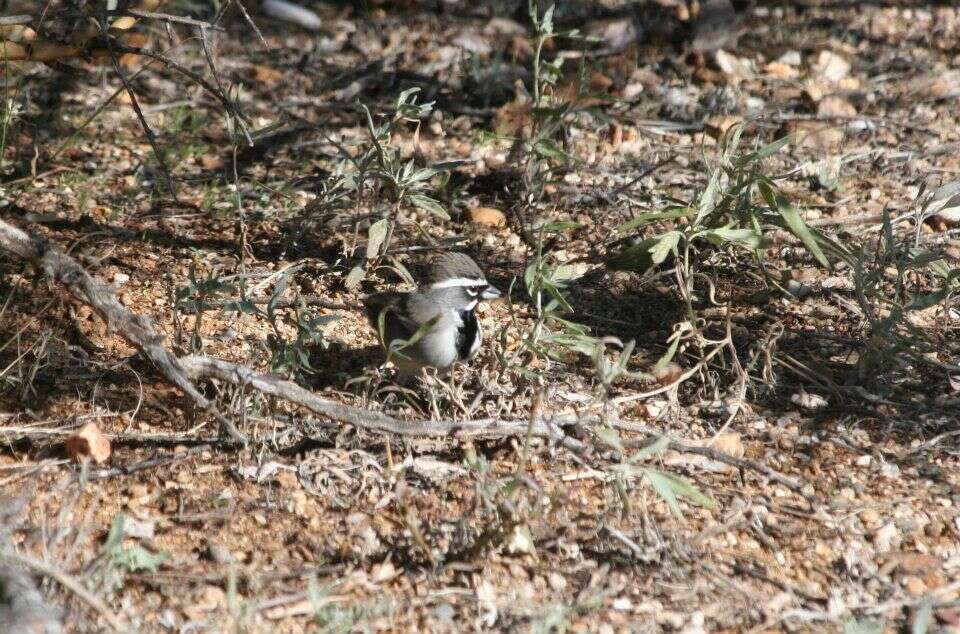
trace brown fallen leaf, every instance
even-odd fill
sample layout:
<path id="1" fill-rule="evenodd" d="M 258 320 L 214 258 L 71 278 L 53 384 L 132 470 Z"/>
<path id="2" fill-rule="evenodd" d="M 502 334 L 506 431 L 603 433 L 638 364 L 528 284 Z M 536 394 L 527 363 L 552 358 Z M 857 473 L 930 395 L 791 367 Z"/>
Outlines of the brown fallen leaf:
<path id="1" fill-rule="evenodd" d="M 506 225 L 506 217 L 504 213 L 498 209 L 487 207 L 474 207 L 469 210 L 468 214 L 471 222 L 476 224 L 494 227 L 502 227 Z"/>
<path id="2" fill-rule="evenodd" d="M 223 161 L 219 156 L 212 154 L 207 153 L 200 155 L 199 160 L 202 167 L 206 170 L 213 171 L 222 169 L 224 165 Z"/>
<path id="3" fill-rule="evenodd" d="M 708 118 L 704 123 L 704 129 L 706 133 L 714 139 L 719 141 L 730 128 L 738 123 L 742 122 L 742 118 L 732 115 L 715 115 Z"/>
<path id="4" fill-rule="evenodd" d="M 105 462 L 111 456 L 111 446 L 109 440 L 104 436 L 95 423 L 88 423 L 82 427 L 73 435 L 66 440 L 66 449 L 69 456 L 79 462 L 88 457 L 98 464 Z"/>
<path id="5" fill-rule="evenodd" d="M 739 434 L 734 432 L 727 432 L 718 435 L 710 446 L 730 456 L 737 458 L 742 458 L 745 454 L 745 449 Z"/>
<path id="6" fill-rule="evenodd" d="M 785 80 L 794 79 L 800 74 L 797 68 L 783 62 L 778 61 L 774 61 L 764 65 L 764 71 L 769 75 L 776 78 Z"/>
<path id="7" fill-rule="evenodd" d="M 253 71 L 253 79 L 258 83 L 271 87 L 277 84 L 283 78 L 283 74 L 281 71 L 262 65 L 254 65 L 252 69 Z"/>
<path id="8" fill-rule="evenodd" d="M 834 151 L 842 144 L 844 137 L 843 132 L 835 125 L 828 122 L 810 121 L 794 121 L 788 123 L 781 132 L 783 134 L 794 134 L 794 147 L 809 149 L 827 153 Z"/>
<path id="9" fill-rule="evenodd" d="M 532 126 L 532 102 L 521 85 L 516 98 L 497 109 L 494 119 L 494 126 L 497 133 L 506 136 L 519 136 L 525 129 L 528 133 Z"/>
<path id="10" fill-rule="evenodd" d="M 149 38 L 147 34 L 143 33 L 125 33 L 120 38 L 122 45 L 133 48 L 143 48 L 148 44 Z M 135 54 L 125 53 L 119 57 L 119 64 L 126 69 L 136 69 L 140 64 L 140 56 Z"/>
<path id="11" fill-rule="evenodd" d="M 652 373 L 657 382 L 662 386 L 669 385 L 680 379 L 679 378 L 683 375 L 684 371 L 680 365 L 674 362 L 669 362 L 661 368 L 657 370 L 653 370 Z"/>
<path id="12" fill-rule="evenodd" d="M 855 117 L 857 114 L 857 110 L 849 101 L 842 97 L 836 96 L 828 96 L 819 101 L 817 108 L 817 115 L 824 117 Z"/>

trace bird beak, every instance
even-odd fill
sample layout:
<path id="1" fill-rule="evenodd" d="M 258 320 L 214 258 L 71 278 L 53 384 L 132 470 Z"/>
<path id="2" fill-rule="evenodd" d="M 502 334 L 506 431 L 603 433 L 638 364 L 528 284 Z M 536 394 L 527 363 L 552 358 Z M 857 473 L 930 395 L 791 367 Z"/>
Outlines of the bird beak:
<path id="1" fill-rule="evenodd" d="M 495 287 L 488 285 L 482 292 L 480 296 L 482 300 L 488 301 L 496 299 L 501 297 L 501 292 Z"/>

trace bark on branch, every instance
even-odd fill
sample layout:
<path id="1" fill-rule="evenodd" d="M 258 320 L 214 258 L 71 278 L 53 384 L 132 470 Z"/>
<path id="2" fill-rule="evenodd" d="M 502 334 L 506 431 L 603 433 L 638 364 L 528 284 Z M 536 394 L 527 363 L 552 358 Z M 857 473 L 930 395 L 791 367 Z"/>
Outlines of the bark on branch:
<path id="1" fill-rule="evenodd" d="M 0 220 L 0 247 L 29 261 L 46 277 L 63 285 L 72 296 L 94 309 L 106 322 L 110 330 L 118 332 L 124 339 L 152 361 L 165 379 L 185 393 L 202 410 L 209 411 L 216 417 L 230 437 L 241 442 L 246 440 L 233 423 L 212 409 L 212 404 L 191 382 L 177 358 L 163 346 L 163 336 L 157 333 L 148 317 L 135 314 L 120 304 L 112 290 L 89 275 L 75 260 L 58 249 L 4 221 Z"/>
<path id="2" fill-rule="evenodd" d="M 306 408 L 321 416 L 359 428 L 403 436 L 471 438 L 490 438 L 525 435 L 529 432 L 534 436 L 552 439 L 566 447 L 577 450 L 583 449 L 583 443 L 564 433 L 563 428 L 583 421 L 571 416 L 543 417 L 529 421 L 523 420 L 479 419 L 464 421 L 443 420 L 439 421 L 404 421 L 379 412 L 365 410 L 323 398 L 295 383 L 273 375 L 259 373 L 245 366 L 202 355 L 190 355 L 180 358 L 181 365 L 192 379 L 205 377 L 252 388 L 263 393 L 278 397 Z"/>

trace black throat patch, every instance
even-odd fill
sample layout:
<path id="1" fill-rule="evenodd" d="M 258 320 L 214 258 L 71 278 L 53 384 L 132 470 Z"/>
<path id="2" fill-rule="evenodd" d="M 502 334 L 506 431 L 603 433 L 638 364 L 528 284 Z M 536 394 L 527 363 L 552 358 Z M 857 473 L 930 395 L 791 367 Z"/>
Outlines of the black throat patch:
<path id="1" fill-rule="evenodd" d="M 478 334 L 479 329 L 477 317 L 472 310 L 466 311 L 460 311 L 460 315 L 463 325 L 457 331 L 456 346 L 458 358 L 465 361 L 469 356 L 474 342 Z"/>

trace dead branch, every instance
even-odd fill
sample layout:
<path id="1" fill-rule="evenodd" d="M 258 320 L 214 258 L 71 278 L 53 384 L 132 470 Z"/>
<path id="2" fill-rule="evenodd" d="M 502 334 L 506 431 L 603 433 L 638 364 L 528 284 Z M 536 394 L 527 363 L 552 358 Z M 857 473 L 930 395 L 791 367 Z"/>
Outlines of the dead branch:
<path id="1" fill-rule="evenodd" d="M 54 606 L 48 605 L 37 588 L 34 579 L 21 567 L 0 562 L 0 632 L 42 632 L 46 634 L 62 634 L 61 611 Z M 10 533 L 20 525 L 26 510 L 28 495 L 12 499 L 0 498 L 0 552 L 8 548 L 10 543 Z"/>
<path id="2" fill-rule="evenodd" d="M 129 343 L 151 360 L 165 378 L 182 391 L 201 409 L 212 413 L 232 439 L 242 442 L 246 440 L 233 423 L 214 410 L 210 401 L 200 393 L 187 376 L 178 359 L 162 346 L 163 337 L 156 332 L 149 318 L 135 314 L 120 304 L 112 290 L 96 281 L 75 260 L 58 249 L 4 221 L 0 220 L 0 247 L 29 261 L 48 278 L 64 285 L 68 292 L 80 301 L 92 307 L 106 322 L 109 328 L 117 332 Z"/>
<path id="3" fill-rule="evenodd" d="M 358 304 L 353 305 L 349 304 L 333 302 L 317 295 L 305 295 L 289 298 L 278 298 L 274 303 L 274 308 L 291 308 L 301 306 L 314 306 L 334 310 L 346 310 L 359 311 L 363 307 Z M 267 305 L 274 299 L 270 297 L 247 297 L 240 299 L 205 299 L 201 302 L 185 302 L 181 308 L 186 312 L 197 312 L 201 307 L 205 310 L 222 309 L 235 309 L 240 304 L 245 302 L 255 305 Z"/>
<path id="4" fill-rule="evenodd" d="M 29 556 L 10 551 L 0 552 L 0 561 L 4 561 L 27 568 L 52 579 L 71 592 L 93 609 L 105 620 L 112 630 L 119 632 L 126 632 L 130 631 L 126 624 L 98 597 L 85 588 L 81 582 L 71 575 L 44 562 Z"/>
<path id="5" fill-rule="evenodd" d="M 671 441 L 667 447 L 670 449 L 681 452 L 701 455 L 713 460 L 731 465 L 741 469 L 749 469 L 760 473 L 798 494 L 812 504 L 816 500 L 804 491 L 804 485 L 776 471 L 764 464 L 745 458 L 737 458 L 712 447 L 697 446 Z"/>
<path id="6" fill-rule="evenodd" d="M 111 55 L 111 60 L 115 73 L 119 77 L 130 100 L 130 104 L 135 113 L 151 147 L 164 178 L 171 196 L 176 201 L 177 193 L 172 176 L 163 154 L 158 144 L 157 138 L 146 119 L 140 106 L 138 97 L 119 62 L 117 55 L 115 53 Z M 112 51 L 112 41 L 108 37 L 107 41 L 110 45 Z"/>
<path id="7" fill-rule="evenodd" d="M 415 437 L 496 438 L 526 435 L 529 429 L 532 435 L 555 440 L 567 448 L 582 451 L 584 444 L 562 432 L 562 427 L 587 421 L 570 417 L 540 418 L 531 422 L 523 420 L 480 419 L 465 421 L 442 420 L 406 422 L 379 412 L 364 410 L 323 398 L 300 386 L 275 375 L 261 374 L 245 366 L 202 355 L 189 355 L 179 359 L 180 364 L 193 380 L 205 377 L 253 388 L 263 393 L 279 397 L 333 420 L 372 431 Z"/>
<path id="8" fill-rule="evenodd" d="M 245 366 L 197 354 L 178 358 L 163 347 L 163 337 L 156 332 L 149 318 L 135 314 L 121 305 L 111 290 L 98 282 L 71 258 L 56 248 L 5 222 L 0 219 L 0 247 L 30 261 L 50 279 L 61 282 L 73 296 L 91 307 L 107 322 L 108 326 L 152 361 L 166 379 L 185 393 L 204 411 L 211 411 L 234 441 L 246 440 L 233 423 L 212 409 L 212 403 L 196 389 L 190 378 L 212 378 L 238 385 L 249 386 L 264 393 L 282 398 L 333 420 L 360 428 L 404 436 L 421 436 L 468 438 L 497 438 L 530 435 L 552 439 L 572 450 L 584 450 L 583 443 L 565 434 L 561 427 L 588 421 L 572 417 L 540 418 L 533 421 L 488 419 L 405 422 L 378 412 L 372 412 L 322 398 L 292 382 L 273 375 L 261 374 Z"/>
<path id="9" fill-rule="evenodd" d="M 9 632 L 43 632 L 47 634 L 60 634 L 64 631 L 59 619 L 58 611 L 52 606 L 46 604 L 29 575 L 19 567 L 0 565 L 0 631 Z"/>
<path id="10" fill-rule="evenodd" d="M 742 470 L 749 470 L 757 472 L 797 493 L 812 505 L 816 500 L 804 490 L 804 485 L 762 463 L 745 458 L 739 458 L 728 454 L 713 447 L 696 445 L 670 440 L 667 449 L 682 453 L 697 454 L 718 462 L 730 465 Z M 626 421 L 608 421 L 610 426 L 620 430 L 643 433 L 653 436 L 661 436 L 659 432 L 644 425 Z M 650 443 L 646 440 L 627 441 L 626 446 L 631 446 L 643 447 Z"/>

